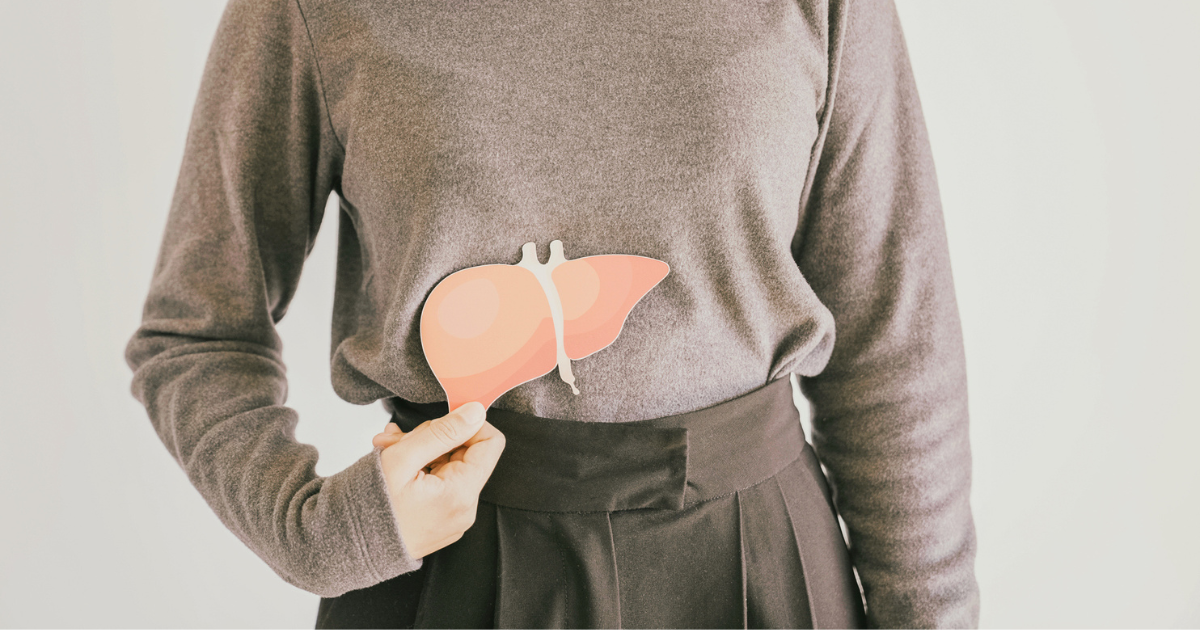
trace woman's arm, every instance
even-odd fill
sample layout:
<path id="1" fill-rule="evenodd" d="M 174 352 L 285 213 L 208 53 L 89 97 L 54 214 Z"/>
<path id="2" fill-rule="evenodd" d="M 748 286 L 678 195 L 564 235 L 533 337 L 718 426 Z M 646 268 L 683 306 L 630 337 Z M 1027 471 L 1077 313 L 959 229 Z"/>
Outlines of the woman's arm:
<path id="1" fill-rule="evenodd" d="M 875 627 L 978 626 L 979 594 L 973 570 L 976 542 L 970 503 L 971 463 L 964 351 L 934 165 L 906 47 L 892 0 L 849 0 L 831 3 L 831 84 L 826 101 L 823 142 L 819 142 L 793 251 L 802 273 L 834 317 L 836 340 L 831 360 L 821 374 L 799 380 L 814 408 L 813 443 L 830 476 L 838 508 L 848 527 L 852 556 L 864 587 L 869 621 Z"/>
<path id="2" fill-rule="evenodd" d="M 208 58 L 189 128 L 184 156 L 141 325 L 127 346 L 126 358 L 134 373 L 132 392 L 143 403 L 160 438 L 223 523 L 290 584 L 326 597 L 371 585 L 421 566 L 402 545 L 382 473 L 378 448 L 341 472 L 326 478 L 315 475 L 316 448 L 295 441 L 296 411 L 284 406 L 287 385 L 276 323 L 284 316 L 322 217 L 325 204 L 340 174 L 343 151 L 326 112 L 317 65 L 303 16 L 294 0 L 232 0 L 223 15 Z"/>

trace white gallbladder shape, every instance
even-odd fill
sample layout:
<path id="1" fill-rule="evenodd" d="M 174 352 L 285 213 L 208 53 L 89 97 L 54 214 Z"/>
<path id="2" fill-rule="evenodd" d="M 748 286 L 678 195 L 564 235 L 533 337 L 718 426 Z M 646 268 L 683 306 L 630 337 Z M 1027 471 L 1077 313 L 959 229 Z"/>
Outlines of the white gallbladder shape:
<path id="1" fill-rule="evenodd" d="M 477 401 L 488 407 L 506 391 L 555 370 L 576 395 L 580 394 L 571 370 L 571 361 L 581 359 L 614 343 L 631 311 L 641 298 L 670 272 L 664 261 L 636 255 L 597 255 L 567 261 L 560 240 L 551 241 L 548 263 L 539 263 L 534 242 L 523 244 L 521 261 L 515 265 L 491 264 L 467 268 L 452 273 L 437 284 L 425 302 L 420 315 L 421 344 L 428 363 L 446 393 L 450 411 L 469 401 Z"/>

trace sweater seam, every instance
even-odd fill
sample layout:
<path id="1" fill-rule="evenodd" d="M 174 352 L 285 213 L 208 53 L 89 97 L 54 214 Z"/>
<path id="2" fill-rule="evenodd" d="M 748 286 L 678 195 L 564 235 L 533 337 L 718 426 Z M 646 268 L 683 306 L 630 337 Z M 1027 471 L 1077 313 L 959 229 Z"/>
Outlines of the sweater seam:
<path id="1" fill-rule="evenodd" d="M 817 137 L 812 150 L 808 169 L 802 189 L 798 211 L 798 219 L 801 223 L 798 227 L 793 239 L 791 250 L 794 256 L 805 240 L 804 235 L 807 230 L 807 212 L 823 153 L 824 146 L 832 123 L 833 110 L 835 103 L 840 74 L 844 43 L 849 22 L 849 9 L 846 5 L 854 0 L 848 0 L 842 3 L 829 5 L 839 7 L 836 21 L 830 20 L 830 40 L 828 79 L 825 98 Z"/>
<path id="2" fill-rule="evenodd" d="M 307 18 L 299 0 L 293 0 L 305 28 L 306 36 L 310 45 L 310 50 L 312 54 L 318 88 L 320 94 L 326 120 L 330 128 L 330 132 L 343 156 L 346 151 L 345 146 L 339 136 L 332 120 L 331 111 L 328 101 L 327 92 L 320 65 L 319 57 Z"/>

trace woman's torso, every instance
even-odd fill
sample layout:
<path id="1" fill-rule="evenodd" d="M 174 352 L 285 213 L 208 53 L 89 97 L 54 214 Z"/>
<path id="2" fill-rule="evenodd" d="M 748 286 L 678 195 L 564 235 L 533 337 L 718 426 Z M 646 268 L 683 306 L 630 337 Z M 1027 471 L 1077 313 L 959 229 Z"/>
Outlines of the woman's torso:
<path id="1" fill-rule="evenodd" d="M 418 331 L 419 310 L 433 286 L 455 270 L 486 264 L 515 264 L 524 242 L 536 241 L 543 261 L 554 238 L 563 241 L 567 259 L 600 254 L 634 254 L 666 261 L 672 272 L 635 305 L 614 344 L 573 364 L 579 396 L 553 374 L 522 384 L 496 400 L 496 407 L 544 417 L 591 421 L 630 421 L 681 413 L 730 399 L 790 372 L 815 375 L 825 365 L 832 347 L 832 318 L 805 282 L 791 254 L 802 195 L 827 87 L 828 31 L 823 7 L 808 8 L 792 0 L 673 0 L 652 3 L 599 1 L 553 2 L 459 1 L 321 3 L 300 2 L 314 44 L 333 127 L 345 149 L 339 191 L 342 211 L 333 362 L 334 388 L 347 400 L 365 403 L 391 394 L 420 403 L 446 399 L 425 360 Z"/>

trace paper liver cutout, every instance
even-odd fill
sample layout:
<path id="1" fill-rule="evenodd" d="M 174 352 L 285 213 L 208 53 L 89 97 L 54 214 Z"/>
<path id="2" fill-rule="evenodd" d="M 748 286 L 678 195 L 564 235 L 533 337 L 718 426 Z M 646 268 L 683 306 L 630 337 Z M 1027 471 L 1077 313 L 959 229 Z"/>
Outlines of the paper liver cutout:
<path id="1" fill-rule="evenodd" d="M 450 411 L 469 401 L 478 401 L 487 408 L 501 395 L 520 384 L 547 374 L 557 366 L 561 378 L 578 394 L 570 364 L 614 343 L 632 309 L 641 298 L 670 272 L 666 262 L 637 255 L 597 255 L 567 261 L 560 240 L 550 242 L 550 257 L 545 265 L 538 261 L 535 242 L 524 243 L 521 261 L 514 265 L 492 264 L 466 268 L 450 274 L 436 285 L 425 302 L 420 317 L 420 336 L 425 357 L 446 394 Z"/>

